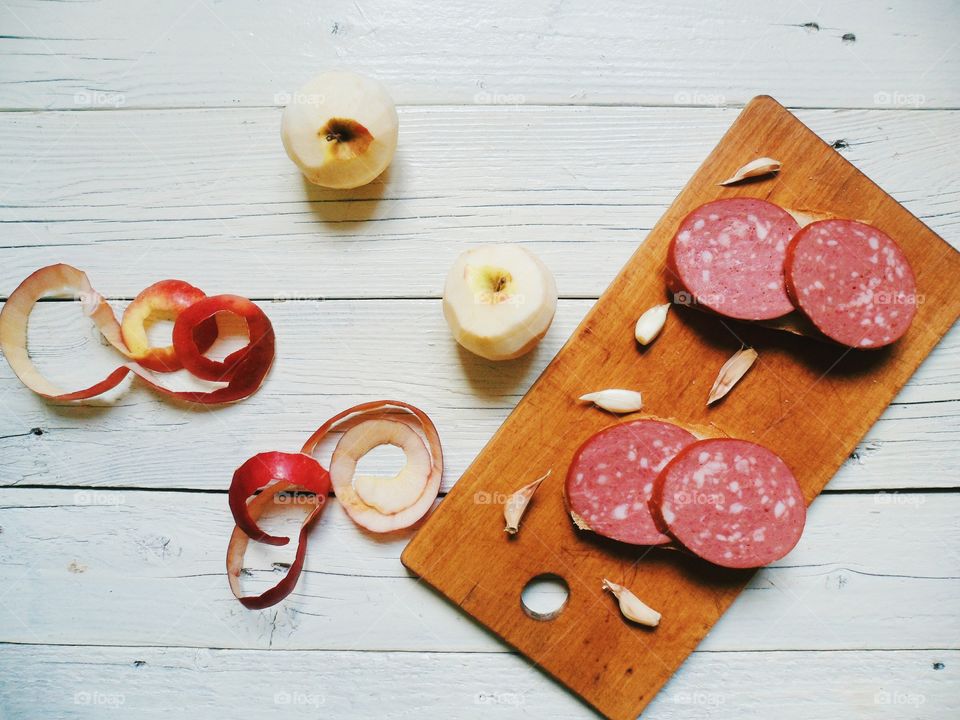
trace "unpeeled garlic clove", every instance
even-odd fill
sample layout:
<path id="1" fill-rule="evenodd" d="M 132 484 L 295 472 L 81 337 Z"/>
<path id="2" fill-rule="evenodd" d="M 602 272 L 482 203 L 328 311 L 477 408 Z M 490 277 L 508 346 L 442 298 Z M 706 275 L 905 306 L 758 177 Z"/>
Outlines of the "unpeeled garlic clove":
<path id="1" fill-rule="evenodd" d="M 532 497 L 540 485 L 550 474 L 552 469 L 538 479 L 524 486 L 510 495 L 504 504 L 505 532 L 512 535 L 518 532 L 521 519 Z"/>
<path id="2" fill-rule="evenodd" d="M 601 409 L 620 414 L 635 412 L 642 409 L 642 396 L 640 392 L 622 389 L 608 389 L 594 392 L 580 396 L 579 400 L 592 403 Z"/>
<path id="3" fill-rule="evenodd" d="M 706 404 L 709 405 L 725 396 L 744 375 L 750 368 L 758 357 L 758 353 L 752 348 L 743 348 L 736 353 L 722 366 L 714 383 Z"/>
<path id="4" fill-rule="evenodd" d="M 652 342 L 660 332 L 664 326 L 670 306 L 669 303 L 654 306 L 645 311 L 638 320 L 635 327 L 635 337 L 638 342 L 645 346 Z"/>
<path id="5" fill-rule="evenodd" d="M 631 591 L 625 587 L 604 579 L 602 588 L 612 593 L 618 600 L 621 613 L 628 619 L 639 624 L 651 627 L 656 627 L 660 621 L 662 615 L 645 604 Z"/>
<path id="6" fill-rule="evenodd" d="M 729 178 L 718 184 L 724 186 L 734 184 L 746 179 L 766 175 L 777 173 L 781 169 L 782 165 L 780 161 L 766 157 L 761 157 L 750 162 L 740 168 Z"/>

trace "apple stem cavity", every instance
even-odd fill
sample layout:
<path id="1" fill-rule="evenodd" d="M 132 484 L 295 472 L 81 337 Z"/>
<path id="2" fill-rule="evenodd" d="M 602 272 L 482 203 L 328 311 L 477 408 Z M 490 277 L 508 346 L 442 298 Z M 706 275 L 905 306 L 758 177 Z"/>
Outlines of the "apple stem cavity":
<path id="1" fill-rule="evenodd" d="M 374 138 L 366 127 L 352 119 L 332 118 L 317 132 L 329 143 L 328 152 L 334 159 L 345 160 L 360 156 L 368 149 Z"/>

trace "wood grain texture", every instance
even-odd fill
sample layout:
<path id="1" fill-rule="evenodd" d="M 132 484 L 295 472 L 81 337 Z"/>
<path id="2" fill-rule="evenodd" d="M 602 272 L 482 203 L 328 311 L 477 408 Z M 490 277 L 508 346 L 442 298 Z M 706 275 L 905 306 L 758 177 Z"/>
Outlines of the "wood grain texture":
<path id="1" fill-rule="evenodd" d="M 224 572 L 225 549 L 233 525 L 224 494 L 90 489 L 5 489 L 0 492 L 0 587 L 4 588 L 0 611 L 3 641 L 36 644 L 217 647 L 247 649 L 507 653 L 509 648 L 455 607 L 439 601 L 427 586 L 402 568 L 399 558 L 411 532 L 378 539 L 357 529 L 334 500 L 311 533 L 304 572 L 293 594 L 278 606 L 261 611 L 246 611 L 231 595 Z M 960 545 L 960 497 L 950 492 L 823 495 L 812 507 L 805 535 L 790 555 L 757 573 L 699 649 L 707 651 L 951 649 L 960 630 L 955 601 L 960 591 L 960 556 L 942 550 Z M 294 550 L 253 544 L 245 560 L 244 589 L 258 593 L 275 583 Z M 595 596 L 597 612 L 620 622 L 611 600 L 592 585 L 574 589 Z M 289 536 L 300 517 L 292 512 L 289 518 L 267 520 L 270 528 Z"/>
<path id="2" fill-rule="evenodd" d="M 535 250 L 553 271 L 562 297 L 597 298 L 737 115 L 733 109 L 700 108 L 522 107 L 436 108 L 402 108 L 400 147 L 391 171 L 372 185 L 352 191 L 329 191 L 307 186 L 280 146 L 278 109 L 0 113 L 0 297 L 6 297 L 27 274 L 56 260 L 87 270 L 96 288 L 111 297 L 131 298 L 155 278 L 182 277 L 211 293 L 239 292 L 250 297 L 294 300 L 310 298 L 439 297 L 448 268 L 465 248 L 489 242 L 520 242 Z M 955 180 L 960 154 L 960 111 L 807 110 L 798 116 L 938 233 L 960 247 L 960 188 Z"/>
<path id="3" fill-rule="evenodd" d="M 277 105 L 316 71 L 334 66 L 351 68 L 381 78 L 401 104 L 445 103 L 654 104 L 707 105 L 742 104 L 759 92 L 772 92 L 793 106 L 959 107 L 960 89 L 952 79 L 960 75 L 960 57 L 954 44 L 955 5 L 948 0 L 919 3 L 897 0 L 879 8 L 851 0 L 812 5 L 756 0 L 730 0 L 718 5 L 682 0 L 675 2 L 612 0 L 604 3 L 494 0 L 480 4 L 459 0 L 432 6 L 371 0 L 326 5 L 300 0 L 278 4 L 244 0 L 229 2 L 158 3 L 147 0 L 103 0 L 93 3 L 57 3 L 9 0 L 2 17 L 4 36 L 0 43 L 0 106 L 7 108 L 102 108 Z"/>
<path id="4" fill-rule="evenodd" d="M 712 420 L 732 436 L 762 442 L 780 455 L 794 469 L 808 502 L 815 498 L 893 397 L 954 322 L 960 310 L 960 255 L 767 96 L 752 101 L 527 395 L 403 553 L 404 564 L 610 718 L 634 718 L 706 634 L 746 583 L 752 573 L 719 571 L 671 554 L 607 548 L 577 535 L 565 517 L 559 490 L 573 449 L 608 421 L 570 401 L 577 386 L 636 386 L 643 380 L 657 389 L 649 410 L 663 402 L 682 420 L 703 425 Z M 665 297 L 663 270 L 666 248 L 682 216 L 705 201 L 732 196 L 762 197 L 786 206 L 868 220 L 898 240 L 916 272 L 919 292 L 926 298 L 903 341 L 883 352 L 857 353 L 770 330 L 723 322 L 692 312 L 680 311 L 655 344 L 640 357 L 629 330 L 639 312 Z M 530 515 L 515 543 L 505 540 L 495 516 L 501 508 L 477 505 L 477 493 L 504 493 L 551 468 L 556 472 L 539 489 L 540 510 Z M 604 576 L 634 587 L 649 605 L 669 612 L 654 632 L 629 626 L 599 606 L 595 590 Z M 744 341 L 758 348 L 762 359 L 732 398 L 708 414 L 701 397 L 713 379 L 703 368 L 717 367 Z M 546 571 L 566 577 L 572 589 L 567 607 L 556 619 L 544 624 L 525 616 L 516 597 L 529 578 Z M 785 164 L 776 181 L 720 190 L 716 184 L 751 156 L 775 156 Z"/>
<path id="5" fill-rule="evenodd" d="M 199 648 L 94 648 L 0 645 L 0 670 L 15 669 L 17 673 L 0 672 L 0 702 L 11 717 L 130 717 L 158 719 L 187 715 L 211 719 L 257 720 L 277 715 L 298 720 L 355 717 L 395 720 L 432 716 L 462 719 L 534 717 L 574 720 L 590 714 L 571 694 L 560 692 L 521 657 L 507 654 L 386 652 L 382 653 L 230 650 Z M 677 676 L 648 708 L 644 720 L 761 718 L 787 707 L 798 717 L 841 717 L 856 720 L 919 720 L 954 717 L 960 710 L 956 692 L 960 651 L 826 652 L 694 653 L 689 661 L 690 674 Z M 851 668 L 857 668 L 858 679 L 851 683 Z"/>

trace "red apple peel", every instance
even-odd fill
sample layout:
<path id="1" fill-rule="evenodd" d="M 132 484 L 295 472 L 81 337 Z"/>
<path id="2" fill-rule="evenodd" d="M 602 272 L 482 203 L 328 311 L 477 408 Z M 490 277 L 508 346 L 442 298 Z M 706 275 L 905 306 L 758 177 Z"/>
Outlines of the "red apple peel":
<path id="1" fill-rule="evenodd" d="M 301 525 L 295 558 L 284 577 L 273 587 L 256 596 L 243 596 L 240 586 L 239 579 L 243 569 L 243 560 L 250 538 L 239 526 L 235 527 L 229 542 L 226 561 L 229 584 L 235 597 L 248 609 L 263 609 L 278 603 L 290 594 L 298 581 L 304 562 L 307 545 L 307 536 L 310 529 L 319 517 L 322 510 L 326 503 L 326 495 L 317 495 L 311 502 L 316 505 Z M 264 490 L 248 504 L 247 509 L 252 522 L 259 518 L 279 493 L 296 489 L 298 484 L 285 481 L 281 481 Z"/>
<path id="2" fill-rule="evenodd" d="M 127 348 L 129 357 L 143 367 L 156 372 L 173 372 L 184 367 L 173 344 L 163 347 L 152 347 L 147 338 L 145 324 L 151 319 L 167 319 L 175 321 L 189 307 L 206 297 L 204 292 L 182 280 L 162 280 L 143 290 L 125 309 L 121 321 L 122 337 Z M 196 330 L 197 342 L 203 352 L 209 349 L 217 338 L 218 332 L 215 318 L 211 318 L 198 326 Z"/>
<path id="3" fill-rule="evenodd" d="M 330 418 L 313 433 L 299 453 L 267 452 L 253 456 L 235 471 L 229 491 L 229 503 L 236 525 L 229 542 L 227 553 L 228 580 L 235 596 L 248 608 L 261 609 L 277 603 L 291 592 L 301 571 L 307 542 L 307 531 L 317 517 L 331 486 L 350 517 L 361 527 L 374 532 L 390 532 L 414 525 L 429 511 L 438 496 L 442 474 L 442 451 L 436 427 L 426 414 L 414 406 L 400 401 L 382 400 L 354 406 Z M 256 521 L 275 495 L 292 487 L 313 491 L 321 504 L 306 519 L 301 529 L 296 558 L 288 573 L 277 586 L 256 597 L 242 596 L 239 585 L 245 551 L 250 540 L 276 545 L 286 545 L 290 538 L 270 535 L 262 530 Z M 408 462 L 397 476 L 388 479 L 385 493 L 374 479 L 353 478 L 357 462 L 368 450 L 383 444 L 392 444 L 404 450 Z M 312 456 L 321 441 L 332 432 L 343 432 L 331 459 L 331 472 L 326 471 Z M 389 487 L 390 481 L 401 484 L 399 488 Z"/>
<path id="4" fill-rule="evenodd" d="M 0 313 L 0 348 L 17 376 L 29 389 L 49 400 L 66 402 L 92 398 L 114 388 L 131 372 L 162 394 L 189 402 L 208 404 L 232 402 L 248 397 L 260 387 L 272 364 L 275 350 L 275 337 L 270 321 L 259 307 L 247 299 L 231 295 L 207 297 L 198 289 L 178 280 L 166 280 L 154 284 L 138 295 L 124 314 L 124 325 L 118 322 L 111 307 L 93 288 L 84 272 L 66 264 L 56 264 L 39 269 L 23 281 L 11 294 Z M 45 295 L 67 291 L 81 300 L 83 310 L 110 344 L 130 361 L 111 371 L 106 378 L 87 388 L 71 391 L 63 390 L 44 377 L 33 364 L 27 349 L 27 332 L 30 315 L 36 303 Z M 227 312 L 242 318 L 248 326 L 250 339 L 247 345 L 219 362 L 202 356 L 217 338 L 216 317 L 217 312 Z M 185 367 L 201 379 L 223 382 L 226 386 L 210 391 L 173 391 L 158 383 L 151 372 L 169 372 Z M 163 348 L 149 346 L 143 324 L 154 312 L 175 317 L 173 345 Z M 133 350 L 125 340 L 125 336 L 133 340 Z"/>
<path id="5" fill-rule="evenodd" d="M 274 451 L 257 454 L 246 461 L 234 472 L 229 491 L 229 505 L 236 524 L 250 539 L 272 545 L 286 545 L 290 538 L 270 535 L 258 526 L 249 511 L 248 499 L 259 490 L 261 495 L 275 483 L 283 483 L 313 492 L 319 497 L 326 497 L 331 488 L 329 473 L 314 459 L 301 453 L 288 453 Z"/>
<path id="6" fill-rule="evenodd" d="M 321 425 L 302 448 L 303 453 L 312 454 L 321 440 L 331 432 L 345 431 L 331 459 L 331 480 L 335 494 L 352 520 L 359 525 L 371 531 L 380 533 L 400 530 L 415 524 L 429 511 L 439 493 L 443 465 L 440 441 L 434 424 L 422 410 L 402 401 L 382 400 L 357 405 L 336 415 Z M 380 431 L 373 431 L 381 435 L 379 442 L 373 437 L 364 442 L 362 453 L 349 444 L 350 429 L 371 422 L 385 420 L 400 423 L 423 435 L 419 441 L 429 449 L 430 463 L 421 494 L 408 506 L 391 513 L 384 513 L 371 504 L 355 489 L 353 474 L 358 459 L 374 446 L 391 443 Z M 415 445 L 408 438 L 404 450 L 409 459 Z"/>

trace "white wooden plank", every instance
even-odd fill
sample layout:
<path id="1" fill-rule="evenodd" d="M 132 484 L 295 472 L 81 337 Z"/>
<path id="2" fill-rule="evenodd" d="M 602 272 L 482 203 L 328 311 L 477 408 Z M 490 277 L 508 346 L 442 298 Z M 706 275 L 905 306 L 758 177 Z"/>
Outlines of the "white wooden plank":
<path id="1" fill-rule="evenodd" d="M 0 485 L 45 484 L 80 486 L 223 488 L 236 467 L 253 453 L 271 449 L 297 450 L 315 428 L 334 413 L 360 401 L 382 398 L 403 399 L 423 407 L 436 421 L 444 445 L 446 490 L 456 481 L 581 320 L 592 301 L 561 301 L 556 321 L 542 344 L 530 357 L 504 364 L 486 362 L 460 349 L 451 338 L 436 300 L 357 301 L 264 303 L 278 336 L 278 353 L 274 368 L 257 395 L 235 405 L 208 410 L 175 405 L 135 382 L 108 407 L 98 400 L 81 405 L 51 405 L 24 388 L 5 362 L 0 362 Z M 912 379 L 894 407 L 888 409 L 832 483 L 830 489 L 936 487 L 955 487 L 960 445 L 952 440 L 960 422 L 960 408 L 957 373 L 960 331 L 954 330 Z M 103 345 L 75 303 L 39 303 L 31 322 L 30 346 L 39 368 L 66 387 L 82 387 L 106 375 L 119 357 Z M 648 410 L 671 416 L 669 398 L 657 398 L 656 388 L 645 388 Z"/>
<path id="2" fill-rule="evenodd" d="M 460 0 L 433 6 L 372 0 L 321 6 L 306 0 L 285 3 L 282 9 L 251 0 L 226 3 L 129 0 L 55 4 L 30 0 L 10 0 L 3 9 L 2 107 L 50 108 L 272 105 L 318 70 L 341 65 L 382 78 L 400 103 L 653 103 L 708 104 L 741 103 L 759 92 L 774 92 L 794 106 L 960 106 L 960 90 L 956 83 L 960 62 L 954 35 L 959 8 L 947 0 L 917 4 L 899 0 L 878 7 L 852 0 L 812 5 L 756 0 L 729 0 L 721 4 L 616 0 L 604 3 L 533 1 L 520 4 L 499 0 L 478 4 Z"/>
<path id="3" fill-rule="evenodd" d="M 411 717 L 512 718 L 521 715 L 567 720 L 597 717 L 583 704 L 519 656 L 504 654 L 311 652 L 159 648 L 94 648 L 0 645 L 0 699 L 8 717 L 85 718 L 121 717 L 156 718 L 187 716 L 207 718 L 256 719 L 282 714 L 284 718 L 369 717 L 398 720 Z M 645 711 L 643 720 L 677 720 L 694 716 L 708 720 L 769 717 L 772 707 L 783 720 L 829 717 L 871 720 L 903 720 L 953 717 L 960 711 L 957 690 L 960 650 L 827 653 L 822 652 L 694 653 Z"/>
<path id="4" fill-rule="evenodd" d="M 295 592 L 280 605 L 264 611 L 247 611 L 229 594 L 224 569 L 225 545 L 233 524 L 223 494 L 130 491 L 6 489 L 0 492 L 0 520 L 4 541 L 0 549 L 0 639 L 7 642 L 346 650 L 443 650 L 503 652 L 506 647 L 410 575 L 401 567 L 399 556 L 409 534 L 377 539 L 359 531 L 334 502 L 311 537 L 304 573 Z M 823 495 L 813 505 L 802 541 L 788 557 L 759 573 L 702 644 L 702 650 L 784 650 L 952 648 L 960 628 L 955 606 L 960 587 L 960 555 L 953 551 L 960 542 L 960 496 L 953 494 L 879 494 Z M 257 546 L 246 558 L 251 575 L 243 580 L 249 593 L 274 585 L 280 575 L 273 562 L 289 562 L 294 549 Z M 613 604 L 603 602 L 598 578 L 567 577 L 571 591 L 597 593 L 599 611 L 617 612 Z M 299 515 L 292 511 L 276 529 L 288 536 Z M 634 585 L 642 596 L 642 568 Z M 660 608 L 669 623 L 670 608 Z"/>
<path id="5" fill-rule="evenodd" d="M 132 297 L 155 278 L 183 277 L 210 292 L 239 292 L 258 298 L 437 297 L 453 259 L 468 246 L 489 242 L 523 242 L 544 257 L 565 297 L 598 297 L 736 116 L 736 110 L 657 108 L 526 108 L 416 108 L 403 111 L 399 155 L 385 182 L 352 191 L 326 191 L 306 186 L 278 142 L 279 111 L 272 109 L 98 113 L 0 113 L 0 268 L 0 295 L 5 296 L 30 272 L 53 261 L 69 262 L 88 271 L 99 290 L 113 297 Z M 798 114 L 827 141 L 848 143 L 842 152 L 949 241 L 960 246 L 960 190 L 955 182 L 960 133 L 960 112 L 805 111 Z"/>

